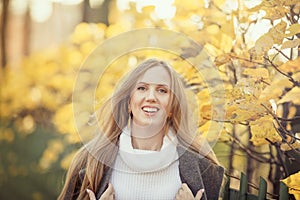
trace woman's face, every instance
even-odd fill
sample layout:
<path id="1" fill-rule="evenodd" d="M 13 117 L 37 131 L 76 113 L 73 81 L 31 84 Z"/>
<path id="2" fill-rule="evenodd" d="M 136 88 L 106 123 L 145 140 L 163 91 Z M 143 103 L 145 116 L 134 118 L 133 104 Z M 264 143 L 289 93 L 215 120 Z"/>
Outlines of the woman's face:
<path id="1" fill-rule="evenodd" d="M 133 115 L 133 124 L 140 126 L 147 127 L 151 126 L 157 130 L 157 128 L 161 129 L 164 125 L 169 112 L 167 108 L 170 100 L 171 92 L 170 88 L 171 86 L 171 81 L 170 76 L 167 70 L 160 66 L 149 68 L 140 78 L 139 78 L 131 94 L 129 105 Z"/>

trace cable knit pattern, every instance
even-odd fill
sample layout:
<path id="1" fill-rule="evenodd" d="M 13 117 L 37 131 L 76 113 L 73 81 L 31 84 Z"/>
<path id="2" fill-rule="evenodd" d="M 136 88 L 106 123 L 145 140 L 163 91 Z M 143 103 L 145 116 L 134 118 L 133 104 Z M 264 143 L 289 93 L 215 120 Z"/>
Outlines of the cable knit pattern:
<path id="1" fill-rule="evenodd" d="M 120 140 L 120 150 L 117 156 L 110 181 L 114 187 L 116 200 L 173 200 L 182 183 L 180 178 L 179 167 L 178 154 L 176 150 L 177 141 L 176 137 L 171 132 L 167 133 L 169 137 L 165 137 L 161 151 L 150 151 L 133 149 L 131 144 L 130 135 L 126 134 L 129 131 L 125 129 L 121 135 Z M 158 167 L 159 161 L 162 165 Z M 150 162 L 153 160 L 154 164 Z"/>

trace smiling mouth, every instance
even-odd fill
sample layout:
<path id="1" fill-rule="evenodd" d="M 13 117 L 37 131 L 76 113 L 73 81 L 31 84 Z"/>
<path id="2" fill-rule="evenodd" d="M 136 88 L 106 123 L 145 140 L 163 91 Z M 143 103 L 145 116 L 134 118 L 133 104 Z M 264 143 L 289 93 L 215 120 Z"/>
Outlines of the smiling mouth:
<path id="1" fill-rule="evenodd" d="M 154 107 L 142 107 L 142 110 L 147 113 L 155 113 L 159 111 L 159 109 Z"/>

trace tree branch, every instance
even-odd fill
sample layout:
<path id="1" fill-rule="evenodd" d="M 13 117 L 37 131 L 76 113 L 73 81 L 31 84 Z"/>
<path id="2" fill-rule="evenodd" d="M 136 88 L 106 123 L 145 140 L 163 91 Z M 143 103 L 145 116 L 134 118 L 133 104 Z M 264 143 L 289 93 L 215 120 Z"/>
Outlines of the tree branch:
<path id="1" fill-rule="evenodd" d="M 291 60 L 291 58 L 290 58 L 282 52 L 282 51 L 275 47 L 273 47 L 274 49 L 288 60 Z"/>
<path id="2" fill-rule="evenodd" d="M 294 79 L 293 78 L 293 77 L 285 73 L 280 70 L 279 70 L 278 66 L 273 63 L 269 58 L 270 57 L 265 56 L 264 57 L 271 65 L 276 71 L 285 76 L 295 85 L 293 86 L 297 86 L 300 87 L 300 83 Z"/>
<path id="3" fill-rule="evenodd" d="M 288 169 L 283 159 L 283 156 L 282 151 L 281 151 L 278 143 L 273 143 L 276 149 L 277 153 L 277 157 L 278 157 L 282 167 L 283 167 L 283 170 L 285 174 L 284 173 L 284 177 L 288 175 Z"/>
<path id="4" fill-rule="evenodd" d="M 290 119 L 286 118 L 282 118 L 277 116 L 278 120 L 283 121 L 292 121 L 299 120 L 300 118 L 300 116 L 296 116 Z"/>
<path id="5" fill-rule="evenodd" d="M 240 57 L 232 55 L 231 56 L 231 57 L 236 59 L 241 60 L 248 62 L 250 62 L 256 64 L 265 66 L 267 64 L 259 62 L 250 60 L 250 59 Z"/>
<path id="6" fill-rule="evenodd" d="M 260 104 L 267 110 L 268 113 L 272 115 L 272 116 L 275 120 L 281 131 L 278 130 L 278 128 L 274 127 L 279 134 L 282 138 L 284 142 L 285 142 L 294 150 L 298 152 L 299 151 L 295 149 L 291 146 L 290 146 L 290 142 L 287 141 L 287 139 L 286 135 L 290 136 L 291 137 L 296 140 L 300 141 L 300 138 L 294 137 L 296 136 L 292 134 L 286 130 L 280 122 L 277 116 L 268 108 L 264 104 Z M 285 135 L 284 135 L 280 132 L 283 131 Z"/>

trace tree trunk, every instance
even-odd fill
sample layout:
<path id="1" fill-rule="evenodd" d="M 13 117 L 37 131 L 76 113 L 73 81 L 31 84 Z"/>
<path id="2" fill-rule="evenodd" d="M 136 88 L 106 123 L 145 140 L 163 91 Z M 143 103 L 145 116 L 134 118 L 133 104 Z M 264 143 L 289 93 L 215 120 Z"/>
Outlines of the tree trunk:
<path id="1" fill-rule="evenodd" d="M 96 8 L 91 8 L 89 4 L 89 1 L 84 1 L 83 12 L 83 20 L 84 22 L 93 23 L 100 23 L 100 22 L 105 24 L 108 25 L 109 21 L 108 23 L 109 6 L 110 2 L 109 0 L 105 0 L 102 4 L 102 5 Z"/>
<path id="2" fill-rule="evenodd" d="M 257 169 L 258 165 L 257 161 L 252 158 L 252 157 L 247 154 L 247 166 L 246 173 L 249 181 L 250 180 L 252 183 L 252 180 L 256 180 L 255 173 L 254 174 L 256 167 Z M 248 136 L 249 134 L 247 149 L 250 149 L 248 150 L 253 151 L 253 144 L 250 140 L 251 136 L 250 127 L 248 127 Z M 248 189 L 249 192 L 254 192 L 252 186 L 251 188 L 249 184 Z"/>
<path id="3" fill-rule="evenodd" d="M 6 39 L 5 41 L 6 35 L 7 26 L 8 14 L 8 10 L 9 0 L 3 0 L 2 5 L 2 11 L 1 28 L 1 67 L 5 68 L 6 64 L 7 64 L 6 47 Z"/>
<path id="4" fill-rule="evenodd" d="M 30 54 L 30 42 L 31 26 L 31 21 L 29 9 L 28 8 L 25 15 L 24 28 L 24 34 L 23 32 L 24 36 L 23 41 L 24 42 L 23 49 L 23 55 L 27 56 L 28 55 Z"/>
<path id="5" fill-rule="evenodd" d="M 235 148 L 235 144 L 233 141 L 230 148 L 229 162 L 228 171 L 230 175 L 233 174 L 234 167 L 233 166 L 234 155 L 236 150 Z M 233 126 L 232 137 L 235 138 L 236 136 L 235 125 Z"/>

